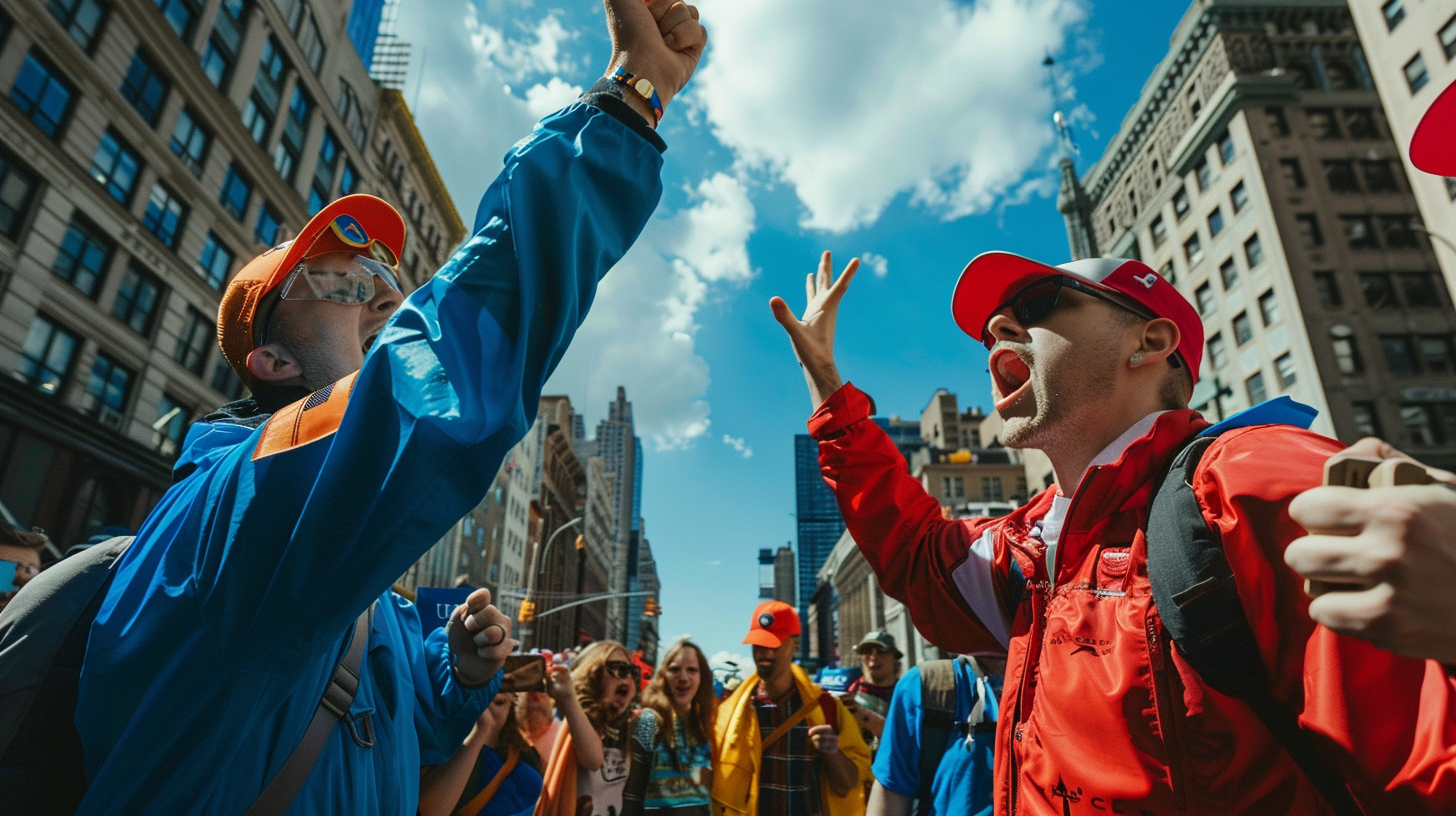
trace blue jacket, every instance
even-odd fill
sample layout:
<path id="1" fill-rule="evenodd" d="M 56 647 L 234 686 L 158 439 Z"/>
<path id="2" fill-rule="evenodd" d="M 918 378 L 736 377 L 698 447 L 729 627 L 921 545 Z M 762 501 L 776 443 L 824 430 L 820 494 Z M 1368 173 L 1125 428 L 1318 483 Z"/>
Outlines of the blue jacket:
<path id="1" fill-rule="evenodd" d="M 148 517 L 122 562 L 92 627 L 80 683 L 76 722 L 85 750 L 90 784 L 80 813 L 231 814 L 244 812 L 298 744 L 358 614 L 379 599 L 354 716 L 370 712 L 376 746 L 364 749 L 337 726 L 289 814 L 414 814 L 421 763 L 446 759 L 498 688 L 499 678 L 471 693 L 456 685 L 443 632 L 423 640 L 414 607 L 387 592 L 393 581 L 483 497 L 504 456 L 534 421 L 541 390 L 585 315 L 600 279 L 635 240 L 660 199 L 661 142 L 625 126 L 620 99 L 599 107 L 579 102 L 545 119 L 506 155 L 504 170 L 482 198 L 471 238 L 432 279 L 405 300 L 367 355 L 335 435 L 253 462 L 260 429 L 235 422 L 198 422 L 188 434 L 176 482 Z"/>

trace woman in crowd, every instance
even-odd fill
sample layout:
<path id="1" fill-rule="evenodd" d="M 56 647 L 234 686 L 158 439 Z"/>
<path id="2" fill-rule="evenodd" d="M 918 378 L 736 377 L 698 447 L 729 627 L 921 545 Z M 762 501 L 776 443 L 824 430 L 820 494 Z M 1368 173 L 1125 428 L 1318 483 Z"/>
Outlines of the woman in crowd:
<path id="1" fill-rule="evenodd" d="M 593 643 L 577 656 L 570 671 L 558 664 L 552 671 L 548 691 L 564 716 L 566 727 L 556 740 L 546 773 L 546 780 L 535 816 L 622 816 L 623 790 L 628 773 L 627 728 L 641 675 L 624 646 L 616 641 L 604 640 Z"/>
<path id="2" fill-rule="evenodd" d="M 444 764 L 427 769 L 420 786 L 419 816 L 520 816 L 531 813 L 541 792 L 542 782 L 539 757 L 518 726 L 515 710 L 515 694 L 501 692 L 482 713 L 464 743 Z"/>
<path id="3" fill-rule="evenodd" d="M 643 693 L 642 705 L 632 727 L 631 762 L 625 793 L 625 814 L 632 816 L 648 813 L 676 816 L 711 816 L 710 794 L 714 759 L 712 736 L 717 703 L 707 659 L 696 645 L 684 639 L 669 649 L 658 671 Z"/>

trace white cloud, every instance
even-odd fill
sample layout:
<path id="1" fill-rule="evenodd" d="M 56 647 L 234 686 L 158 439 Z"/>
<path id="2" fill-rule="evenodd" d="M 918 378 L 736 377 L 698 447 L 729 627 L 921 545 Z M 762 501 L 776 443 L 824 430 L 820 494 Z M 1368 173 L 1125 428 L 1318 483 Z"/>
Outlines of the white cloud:
<path id="1" fill-rule="evenodd" d="M 658 450 L 682 449 L 708 432 L 711 424 L 706 396 L 710 380 L 708 365 L 695 349 L 698 311 L 717 286 L 745 284 L 755 276 L 745 245 L 754 228 L 755 210 L 741 181 L 720 172 L 702 181 L 692 192 L 692 206 L 651 222 L 631 250 L 603 280 L 591 310 L 547 388 L 551 392 L 568 392 L 589 416 L 612 397 L 618 384 L 625 386 L 639 434 L 651 439 Z"/>
<path id="2" fill-rule="evenodd" d="M 874 222 L 891 200 L 901 193 L 946 219 L 985 211 L 1041 166 L 1037 159 L 1054 139 L 1049 117 L 1058 92 L 1041 63 L 1048 52 L 1061 52 L 1067 37 L 1087 16 L 1085 0 L 910 0 L 892 5 L 821 0 L 698 0 L 712 33 L 711 53 L 690 90 L 718 139 L 747 167 L 762 168 L 793 186 L 804 209 L 801 222 L 804 227 L 842 232 Z"/>
<path id="3" fill-rule="evenodd" d="M 751 458 L 753 455 L 753 449 L 747 444 L 743 438 L 736 438 L 724 433 L 722 439 L 723 443 L 733 448 L 745 458 Z"/>
<path id="4" fill-rule="evenodd" d="M 888 275 L 888 260 L 884 256 L 869 252 L 864 252 L 859 256 L 863 265 L 869 269 L 875 277 L 883 279 Z"/>
<path id="5" fill-rule="evenodd" d="M 471 47 L 480 61 L 495 66 L 504 76 L 518 80 L 534 74 L 555 74 L 569 69 L 570 65 L 562 59 L 561 44 L 577 37 L 576 33 L 567 31 L 554 13 L 540 20 L 531 33 L 531 39 L 509 39 L 504 31 L 482 22 L 477 10 L 473 6 L 463 19 L 464 29 L 468 36 Z"/>

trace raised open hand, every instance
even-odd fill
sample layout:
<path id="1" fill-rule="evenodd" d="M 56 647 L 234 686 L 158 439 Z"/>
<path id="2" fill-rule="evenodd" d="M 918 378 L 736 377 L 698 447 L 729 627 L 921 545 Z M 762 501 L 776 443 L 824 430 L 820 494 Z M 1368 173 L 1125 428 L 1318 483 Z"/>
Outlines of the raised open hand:
<path id="1" fill-rule="evenodd" d="M 788 334 L 794 351 L 803 369 L 815 409 L 843 385 L 834 362 L 834 338 L 839 304 L 860 264 L 859 258 L 852 259 L 837 279 L 833 277 L 832 254 L 826 250 L 822 255 L 817 273 L 809 274 L 806 279 L 807 304 L 802 317 L 795 317 L 787 303 L 780 297 L 771 298 L 770 305 L 774 316 Z"/>
<path id="2" fill-rule="evenodd" d="M 614 51 L 606 73 L 610 74 L 620 66 L 637 76 L 650 80 L 664 106 L 685 86 L 695 71 L 706 44 L 706 31 L 700 23 L 697 8 L 679 0 L 603 0 Z"/>

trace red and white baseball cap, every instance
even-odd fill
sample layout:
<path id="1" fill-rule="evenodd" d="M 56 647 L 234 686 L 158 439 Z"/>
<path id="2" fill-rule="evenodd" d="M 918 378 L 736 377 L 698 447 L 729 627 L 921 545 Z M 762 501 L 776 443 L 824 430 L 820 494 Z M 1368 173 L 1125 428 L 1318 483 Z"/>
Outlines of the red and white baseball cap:
<path id="1" fill-rule="evenodd" d="M 1090 258 L 1053 266 L 1007 252 L 991 251 L 977 256 L 967 265 L 956 284 L 952 304 L 953 315 L 960 328 L 978 341 L 984 342 L 987 324 L 992 316 L 1029 285 L 1048 277 L 1068 277 L 1087 287 L 1119 295 L 1142 306 L 1151 315 L 1172 320 L 1181 331 L 1177 353 L 1186 365 L 1194 382 L 1198 380 L 1204 340 L 1203 324 L 1195 308 L 1174 286 L 1147 265 L 1135 260 L 1107 258 Z"/>
<path id="2" fill-rule="evenodd" d="M 801 634 L 799 615 L 791 605 L 778 601 L 765 601 L 757 606 L 753 614 L 753 619 L 750 630 L 743 643 L 774 649 L 780 647 L 787 638 Z"/>
<path id="3" fill-rule="evenodd" d="M 1410 145 L 1409 154 L 1411 162 L 1417 168 L 1428 173 L 1456 178 L 1456 82 L 1438 95 L 1417 126 Z"/>

